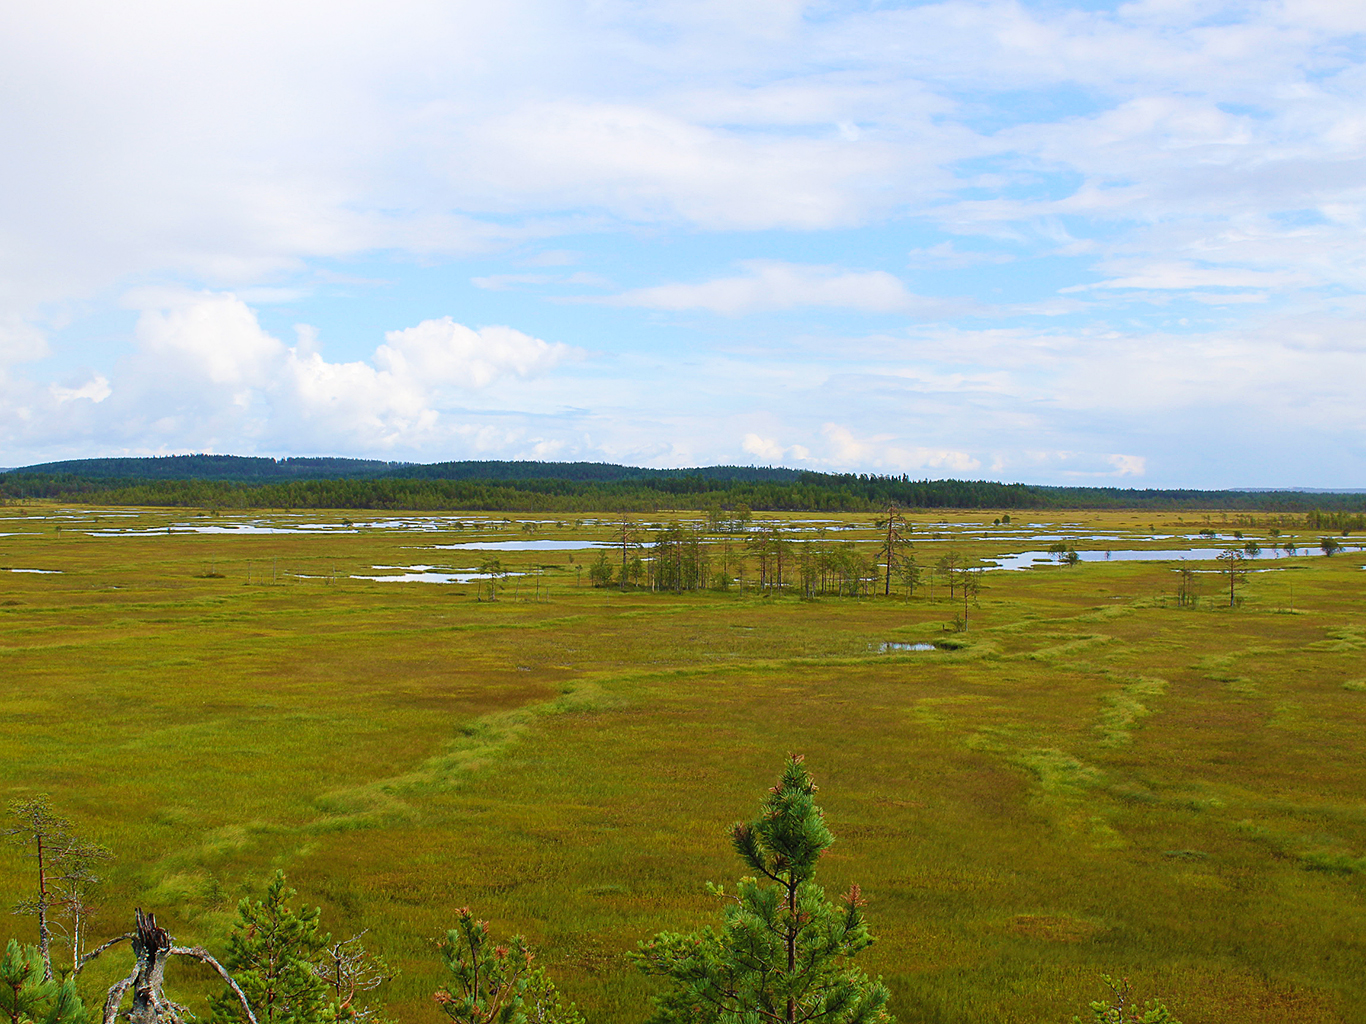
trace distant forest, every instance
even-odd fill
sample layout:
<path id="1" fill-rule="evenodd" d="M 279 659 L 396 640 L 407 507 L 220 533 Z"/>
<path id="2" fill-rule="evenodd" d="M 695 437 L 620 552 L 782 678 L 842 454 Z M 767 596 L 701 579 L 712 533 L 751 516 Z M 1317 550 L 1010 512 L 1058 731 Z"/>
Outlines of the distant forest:
<path id="1" fill-rule="evenodd" d="M 1267 491 L 1138 490 L 1110 487 L 1055 487 L 962 480 L 913 480 L 904 475 L 828 474 L 782 468 L 721 466 L 666 471 L 598 463 L 505 462 L 450 462 L 425 465 L 331 458 L 272 459 L 209 455 L 137 459 L 97 459 L 45 464 L 0 473 L 0 499 L 17 500 L 37 498 L 118 505 L 189 507 L 212 509 L 332 509 L 541 512 L 698 510 L 746 506 L 755 511 L 870 512 L 894 503 L 905 509 L 1197 509 L 1239 511 L 1354 513 L 1366 510 L 1366 493 Z"/>

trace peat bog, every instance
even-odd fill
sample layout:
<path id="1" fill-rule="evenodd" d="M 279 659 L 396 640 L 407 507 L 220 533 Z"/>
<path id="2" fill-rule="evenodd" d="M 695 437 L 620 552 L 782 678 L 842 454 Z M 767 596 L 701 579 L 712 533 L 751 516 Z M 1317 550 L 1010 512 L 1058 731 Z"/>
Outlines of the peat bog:
<path id="1" fill-rule="evenodd" d="M 964 600 L 940 578 L 915 590 L 810 599 L 759 588 L 743 534 L 708 538 L 713 568 L 726 559 L 730 589 L 675 593 L 590 587 L 589 566 L 621 536 L 619 520 L 473 515 L 256 514 L 248 518 L 32 504 L 0 509 L 0 776 L 6 800 L 41 794 L 116 855 L 91 940 L 125 932 L 133 905 L 152 910 L 181 942 L 220 946 L 239 900 L 281 868 L 336 936 L 361 930 L 404 971 L 386 992 L 396 1021 L 434 1021 L 439 968 L 433 942 L 468 904 L 502 936 L 522 931 L 591 1021 L 643 1020 L 652 989 L 623 956 L 660 929 L 691 930 L 716 918 L 706 881 L 730 884 L 740 874 L 725 829 L 750 814 L 790 751 L 805 754 L 836 840 L 821 874 L 831 894 L 860 883 L 876 943 L 862 965 L 887 981 L 898 1020 L 975 1023 L 1065 1021 L 1100 994 L 1099 973 L 1130 975 L 1136 992 L 1159 995 L 1186 1024 L 1366 1022 L 1366 802 L 1366 578 L 1355 539 L 1331 559 L 1317 553 L 1318 535 L 1281 516 L 1274 527 L 1301 552 L 1258 561 L 1228 604 L 1228 587 L 1192 549 L 1234 546 L 1233 529 L 1268 546 L 1272 519 L 1183 513 L 1037 513 L 1006 531 L 985 512 L 912 517 L 911 550 L 927 573 L 949 550 L 982 569 L 966 632 L 954 628 Z M 1064 537 L 1080 551 L 1170 549 L 1172 561 L 1108 559 L 993 571 L 986 559 L 1038 550 L 1040 537 Z M 765 516 L 801 538 L 877 551 L 874 515 Z M 11 903 L 29 893 L 29 866 L 14 853 L 0 859 L 0 890 Z M 127 968 L 114 958 L 81 976 L 89 997 Z M 1177 601 L 1181 553 L 1198 569 L 1194 606 Z M 477 544 L 500 561 L 501 584 L 490 602 Z M 375 577 L 447 576 L 438 586 L 392 586 Z M 666 514 L 632 517 L 647 545 Z M 32 919 L 13 917 L 10 933 L 31 942 Z M 206 973 L 188 991 L 215 991 Z"/>

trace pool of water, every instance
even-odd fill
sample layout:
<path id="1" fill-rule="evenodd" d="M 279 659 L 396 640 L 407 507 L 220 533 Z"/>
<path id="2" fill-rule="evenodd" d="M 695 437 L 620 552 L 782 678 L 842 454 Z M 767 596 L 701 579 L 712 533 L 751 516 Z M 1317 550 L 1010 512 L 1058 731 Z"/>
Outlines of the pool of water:
<path id="1" fill-rule="evenodd" d="M 1130 561 L 1212 561 L 1228 550 L 1241 550 L 1224 548 L 1195 548 L 1191 549 L 1137 549 L 1081 550 L 1076 552 L 1079 562 Z M 1029 569 L 1037 566 L 1061 564 L 1059 555 L 1045 551 L 1022 552 L 982 558 L 992 568 L 1011 570 Z M 1255 557 L 1244 552 L 1244 559 L 1265 561 L 1290 557 L 1280 550 L 1264 549 Z M 1295 557 L 1322 556 L 1322 550 L 1315 548 L 1298 548 Z"/>
<path id="2" fill-rule="evenodd" d="M 368 575 L 354 574 L 349 578 L 354 579 L 382 582 L 444 584 L 462 584 L 490 579 L 493 574 L 483 573 L 476 569 L 457 569 L 427 565 L 396 566 L 374 565 L 372 569 L 382 571 L 383 575 Z M 504 578 L 528 575 L 524 573 L 508 573 Z"/>
<path id="3" fill-rule="evenodd" d="M 938 649 L 934 644 L 925 642 L 901 642 L 887 641 L 876 644 L 877 653 L 921 652 L 934 651 Z"/>
<path id="4" fill-rule="evenodd" d="M 611 548 L 613 544 L 586 540 L 523 540 L 491 541 L 476 541 L 448 544 L 431 545 L 430 550 L 476 550 L 499 551 L 556 551 L 587 550 L 597 548 Z"/>

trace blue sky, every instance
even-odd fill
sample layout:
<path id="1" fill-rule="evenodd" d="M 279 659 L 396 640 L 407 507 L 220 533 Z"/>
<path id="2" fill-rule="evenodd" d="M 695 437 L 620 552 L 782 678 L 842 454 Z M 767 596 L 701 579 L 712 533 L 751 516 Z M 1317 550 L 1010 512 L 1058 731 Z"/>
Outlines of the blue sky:
<path id="1" fill-rule="evenodd" d="M 0 47 L 0 462 L 212 451 L 280 456 L 325 454 L 421 461 L 472 458 L 600 460 L 646 465 L 777 464 L 826 470 L 1135 486 L 1366 486 L 1366 245 L 1366 7 L 1337 0 L 857 3 L 738 0 L 450 3 L 55 3 L 10 11 Z"/>

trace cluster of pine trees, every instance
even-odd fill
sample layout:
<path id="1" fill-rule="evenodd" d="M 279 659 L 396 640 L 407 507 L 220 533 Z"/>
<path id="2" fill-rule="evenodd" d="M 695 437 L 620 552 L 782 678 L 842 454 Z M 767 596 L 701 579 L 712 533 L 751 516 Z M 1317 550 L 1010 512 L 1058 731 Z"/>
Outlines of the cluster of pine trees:
<path id="1" fill-rule="evenodd" d="M 975 595 L 977 569 L 956 551 L 949 551 L 934 564 L 921 566 L 914 557 L 908 522 L 894 509 L 876 527 L 887 530 L 885 543 L 875 552 L 855 542 L 832 540 L 820 533 L 803 537 L 770 522 L 751 529 L 748 508 L 733 517 L 713 509 L 708 518 L 720 535 L 700 527 L 672 522 L 657 524 L 649 541 L 628 515 L 621 518 L 615 548 L 601 551 L 589 570 L 589 580 L 594 587 L 640 588 L 660 591 L 728 590 L 737 585 L 768 593 L 792 593 L 809 598 L 822 596 L 861 597 L 895 592 L 912 598 L 920 585 L 940 578 L 952 599 L 959 590 Z"/>

